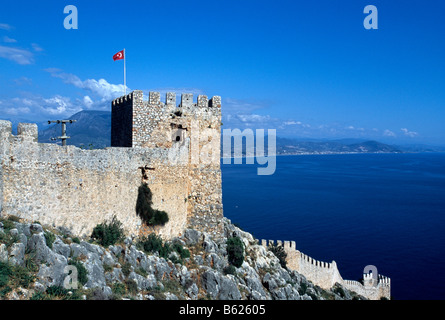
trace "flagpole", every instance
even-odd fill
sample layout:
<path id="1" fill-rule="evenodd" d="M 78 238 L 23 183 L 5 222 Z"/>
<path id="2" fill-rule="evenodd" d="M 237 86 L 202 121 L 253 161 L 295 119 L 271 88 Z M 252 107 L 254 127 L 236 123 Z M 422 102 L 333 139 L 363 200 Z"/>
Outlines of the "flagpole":
<path id="1" fill-rule="evenodd" d="M 124 95 L 126 95 L 126 56 L 125 47 L 124 50 Z"/>

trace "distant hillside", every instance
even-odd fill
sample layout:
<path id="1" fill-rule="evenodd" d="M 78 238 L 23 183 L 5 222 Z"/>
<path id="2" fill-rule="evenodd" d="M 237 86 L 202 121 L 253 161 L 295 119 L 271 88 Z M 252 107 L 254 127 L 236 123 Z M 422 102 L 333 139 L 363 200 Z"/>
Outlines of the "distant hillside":
<path id="1" fill-rule="evenodd" d="M 303 140 L 277 137 L 276 142 L 276 150 L 278 155 L 305 154 L 320 154 L 343 153 L 389 153 L 412 152 L 441 152 L 445 151 L 443 147 L 434 147 L 423 145 L 397 146 L 385 144 L 377 141 L 371 141 L 352 139 L 328 140 L 316 139 L 307 139 Z M 71 137 L 67 140 L 67 144 L 87 148 L 102 148 L 110 146 L 111 138 L 111 112 L 107 111 L 81 111 L 68 118 L 78 121 L 72 124 L 67 124 L 67 135 Z M 39 134 L 39 142 L 48 143 L 56 143 L 50 139 L 61 135 L 61 124 L 57 125 L 52 125 L 43 130 Z M 267 151 L 267 137 L 265 140 L 265 147 Z M 242 150 L 245 152 L 245 145 Z M 61 143 L 59 139 L 57 143 Z"/>
<path id="2" fill-rule="evenodd" d="M 67 124 L 67 135 L 72 137 L 66 141 L 68 145 L 76 145 L 74 146 L 89 148 L 91 146 L 95 148 L 102 148 L 110 146 L 111 138 L 111 112 L 105 111 L 80 111 L 67 119 L 77 120 L 75 123 Z M 39 133 L 39 142 L 46 143 L 55 143 L 50 138 L 61 136 L 61 124 L 54 124 Z M 61 143 L 59 139 L 57 143 Z"/>

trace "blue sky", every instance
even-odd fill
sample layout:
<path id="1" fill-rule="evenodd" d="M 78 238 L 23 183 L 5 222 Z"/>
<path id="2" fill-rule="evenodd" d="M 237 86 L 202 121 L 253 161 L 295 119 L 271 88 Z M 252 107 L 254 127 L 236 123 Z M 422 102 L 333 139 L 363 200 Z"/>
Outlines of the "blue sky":
<path id="1" fill-rule="evenodd" d="M 305 1 L 231 1 L 100 1 L 16 1 L 2 2 L 0 9 L 0 119 L 41 121 L 65 118 L 80 110 L 110 110 L 110 100 L 123 94 L 123 62 L 112 60 L 112 55 L 126 47 L 127 87 L 131 90 L 189 93 L 223 96 L 223 128 L 252 128 L 277 129 L 277 136 L 308 138 L 363 138 L 395 143 L 422 143 L 445 144 L 445 21 L 443 17 L 445 1 L 381 1 L 373 0 L 329 1 L 325 0 Z M 364 7 L 370 4 L 378 8 L 378 30 L 368 30 L 363 27 Z M 78 30 L 66 30 L 62 24 L 66 16 L 62 11 L 66 5 L 75 5 L 78 10 Z"/>

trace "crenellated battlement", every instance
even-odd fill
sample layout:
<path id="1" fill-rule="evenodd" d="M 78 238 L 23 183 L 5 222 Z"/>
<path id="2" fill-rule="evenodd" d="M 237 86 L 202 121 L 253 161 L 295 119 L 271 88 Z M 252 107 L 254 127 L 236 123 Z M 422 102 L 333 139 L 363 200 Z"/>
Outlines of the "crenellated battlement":
<path id="1" fill-rule="evenodd" d="M 352 280 L 344 280 L 341 276 L 335 261 L 330 263 L 317 260 L 297 250 L 295 241 L 267 240 L 264 239 L 258 242 L 266 248 L 275 244 L 283 246 L 287 255 L 286 260 L 288 268 L 303 274 L 306 278 L 322 288 L 329 289 L 338 283 L 344 286 L 348 289 L 370 299 L 390 298 L 390 291 L 391 285 L 390 278 L 379 274 L 377 283 L 376 284 L 372 273 L 363 273 L 363 285 L 361 282 Z"/>
<path id="2" fill-rule="evenodd" d="M 197 95 L 196 101 L 194 101 L 194 97 L 192 93 L 182 93 L 180 99 L 180 103 L 176 105 L 176 92 L 167 92 L 165 95 L 165 102 L 161 102 L 161 96 L 160 92 L 150 91 L 148 96 L 148 100 L 143 100 L 143 92 L 139 90 L 136 90 L 126 95 L 112 100 L 112 107 L 117 106 L 126 105 L 135 101 L 139 101 L 152 106 L 158 106 L 162 107 L 169 106 L 174 106 L 178 108 L 190 109 L 193 108 L 221 108 L 221 96 L 215 96 L 210 99 L 205 95 Z"/>

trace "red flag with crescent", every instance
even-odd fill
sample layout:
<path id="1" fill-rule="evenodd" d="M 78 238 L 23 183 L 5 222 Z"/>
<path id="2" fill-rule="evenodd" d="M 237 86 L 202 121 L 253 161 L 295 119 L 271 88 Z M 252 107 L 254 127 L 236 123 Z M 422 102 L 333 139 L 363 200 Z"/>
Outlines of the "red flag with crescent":
<path id="1" fill-rule="evenodd" d="M 124 59 L 124 50 L 122 50 L 120 51 L 113 56 L 113 59 L 114 61 Z"/>

